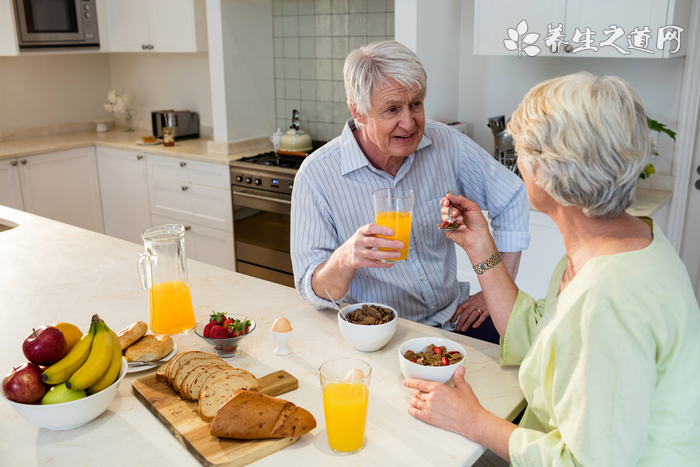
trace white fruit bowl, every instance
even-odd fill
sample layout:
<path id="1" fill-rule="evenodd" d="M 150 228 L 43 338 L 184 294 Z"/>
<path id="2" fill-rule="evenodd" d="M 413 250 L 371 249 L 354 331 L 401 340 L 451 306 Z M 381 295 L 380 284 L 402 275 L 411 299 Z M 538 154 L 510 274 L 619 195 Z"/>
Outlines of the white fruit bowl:
<path id="1" fill-rule="evenodd" d="M 404 377 L 424 380 L 441 383 L 446 383 L 451 379 L 455 371 L 459 366 L 464 364 L 466 353 L 464 347 L 457 343 L 447 339 L 436 337 L 422 337 L 409 340 L 403 343 L 399 348 L 399 364 Z M 426 366 L 411 362 L 405 358 L 406 352 L 410 350 L 417 353 L 424 351 L 429 344 L 433 344 L 438 347 L 445 346 L 447 352 L 458 351 L 462 355 L 463 359 L 456 363 L 446 366 Z"/>
<path id="2" fill-rule="evenodd" d="M 33 425 L 50 430 L 66 430 L 79 427 L 92 421 L 106 410 L 116 395 L 119 384 L 126 374 L 128 366 L 127 361 L 122 358 L 122 364 L 118 378 L 111 386 L 96 394 L 77 400 L 63 403 L 46 405 L 28 404 L 19 403 L 8 400 L 0 390 L 2 396 L 17 412 L 20 416 Z"/>
<path id="3" fill-rule="evenodd" d="M 338 322 L 341 333 L 346 340 L 357 350 L 365 352 L 371 352 L 379 350 L 387 344 L 393 336 L 396 330 L 398 319 L 398 314 L 396 310 L 386 305 L 375 303 L 357 303 L 343 308 L 338 314 Z M 391 310 L 394 316 L 393 320 L 387 323 L 378 325 L 360 325 L 347 322 L 340 315 L 344 316 L 358 309 L 361 309 L 363 305 L 373 305 Z"/>

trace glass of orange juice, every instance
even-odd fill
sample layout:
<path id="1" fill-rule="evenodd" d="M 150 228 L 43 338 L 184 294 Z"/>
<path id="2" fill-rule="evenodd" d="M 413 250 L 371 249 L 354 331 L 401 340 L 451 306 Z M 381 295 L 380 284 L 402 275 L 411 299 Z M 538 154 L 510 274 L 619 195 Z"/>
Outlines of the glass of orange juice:
<path id="1" fill-rule="evenodd" d="M 342 358 L 328 361 L 320 366 L 319 371 L 323 396 L 324 412 L 329 446 L 335 453 L 343 455 L 349 455 L 360 451 L 364 444 L 369 389 L 371 373 L 371 366 L 363 360 L 352 358 Z"/>
<path id="2" fill-rule="evenodd" d="M 138 256 L 138 266 L 141 288 L 149 291 L 149 327 L 155 334 L 177 334 L 193 328 L 195 324 L 195 319 L 188 280 L 184 240 L 185 230 L 184 226 L 177 224 L 168 224 L 151 228 L 143 232 L 142 236 L 146 250 Z"/>
<path id="3" fill-rule="evenodd" d="M 376 190 L 372 193 L 374 202 L 375 214 L 375 223 L 390 228 L 394 231 L 394 235 L 389 237 L 381 236 L 382 237 L 401 241 L 404 245 L 399 258 L 393 259 L 382 259 L 381 261 L 387 263 L 392 263 L 404 261 L 408 258 L 414 195 L 414 191 L 404 188 L 388 188 Z M 379 248 L 379 250 L 385 251 L 392 250 L 388 248 Z"/>

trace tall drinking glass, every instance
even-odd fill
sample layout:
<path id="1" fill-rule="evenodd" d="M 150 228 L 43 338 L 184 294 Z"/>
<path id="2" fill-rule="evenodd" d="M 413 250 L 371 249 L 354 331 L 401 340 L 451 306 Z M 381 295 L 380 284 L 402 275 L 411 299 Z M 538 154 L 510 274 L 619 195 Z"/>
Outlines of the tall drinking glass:
<path id="1" fill-rule="evenodd" d="M 369 364 L 362 360 L 351 358 L 342 358 L 328 361 L 320 366 L 319 371 L 323 395 L 324 412 L 329 446 L 335 452 L 342 455 L 349 455 L 358 452 L 362 449 L 364 442 L 367 412 L 368 396 L 371 373 L 371 368 Z"/>
<path id="2" fill-rule="evenodd" d="M 375 212 L 375 223 L 390 228 L 394 231 L 394 235 L 389 237 L 379 236 L 403 242 L 404 248 L 400 250 L 401 254 L 400 258 L 383 260 L 380 261 L 390 263 L 405 261 L 408 257 L 414 195 L 412 190 L 401 188 L 388 188 L 377 190 L 372 193 L 374 202 Z M 378 248 L 382 251 L 390 251 L 393 249 L 385 248 Z"/>
<path id="3" fill-rule="evenodd" d="M 138 256 L 138 265 L 141 287 L 149 292 L 149 327 L 155 334 L 177 334 L 195 327 L 195 320 L 187 273 L 184 239 L 185 231 L 184 226 L 177 224 L 168 224 L 151 228 L 141 233 L 146 250 Z"/>

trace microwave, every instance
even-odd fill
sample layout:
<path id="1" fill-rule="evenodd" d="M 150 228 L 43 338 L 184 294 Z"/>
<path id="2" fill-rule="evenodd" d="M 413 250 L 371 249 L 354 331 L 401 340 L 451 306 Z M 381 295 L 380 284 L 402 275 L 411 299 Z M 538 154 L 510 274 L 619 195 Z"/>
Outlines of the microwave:
<path id="1" fill-rule="evenodd" d="M 96 0 L 14 0 L 16 14 L 19 48 L 99 46 L 99 38 L 96 14 Z"/>

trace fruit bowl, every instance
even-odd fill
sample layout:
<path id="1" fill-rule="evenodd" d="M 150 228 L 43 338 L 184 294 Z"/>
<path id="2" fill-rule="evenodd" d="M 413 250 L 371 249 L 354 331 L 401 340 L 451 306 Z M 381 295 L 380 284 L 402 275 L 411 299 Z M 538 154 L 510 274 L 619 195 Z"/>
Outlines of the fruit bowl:
<path id="1" fill-rule="evenodd" d="M 232 357 L 240 353 L 239 347 L 242 340 L 251 334 L 256 329 L 256 322 L 248 317 L 251 322 L 248 333 L 241 336 L 222 339 L 215 339 L 204 337 L 204 327 L 209 323 L 209 319 L 198 321 L 195 327 L 195 334 L 214 348 L 214 353 L 221 358 Z M 228 318 L 244 320 L 246 317 L 240 315 L 226 314 Z"/>
<path id="2" fill-rule="evenodd" d="M 463 365 L 466 357 L 466 353 L 463 346 L 453 341 L 447 339 L 436 337 L 422 337 L 409 340 L 403 343 L 399 348 L 399 364 L 402 372 L 405 378 L 412 378 L 419 379 L 441 383 L 446 383 L 451 379 L 458 366 Z M 416 352 L 422 352 L 430 344 L 440 347 L 445 346 L 447 352 L 458 351 L 463 357 L 462 361 L 446 366 L 426 366 L 411 362 L 405 358 L 406 352 L 410 350 Z"/>
<path id="3" fill-rule="evenodd" d="M 126 360 L 122 358 L 122 364 L 118 378 L 112 385 L 97 393 L 78 400 L 50 405 L 28 404 L 19 403 L 8 400 L 2 392 L 2 396 L 17 412 L 20 416 L 33 425 L 50 430 L 66 430 L 82 426 L 90 422 L 105 412 L 117 393 L 119 384 L 126 374 L 128 366 Z"/>

